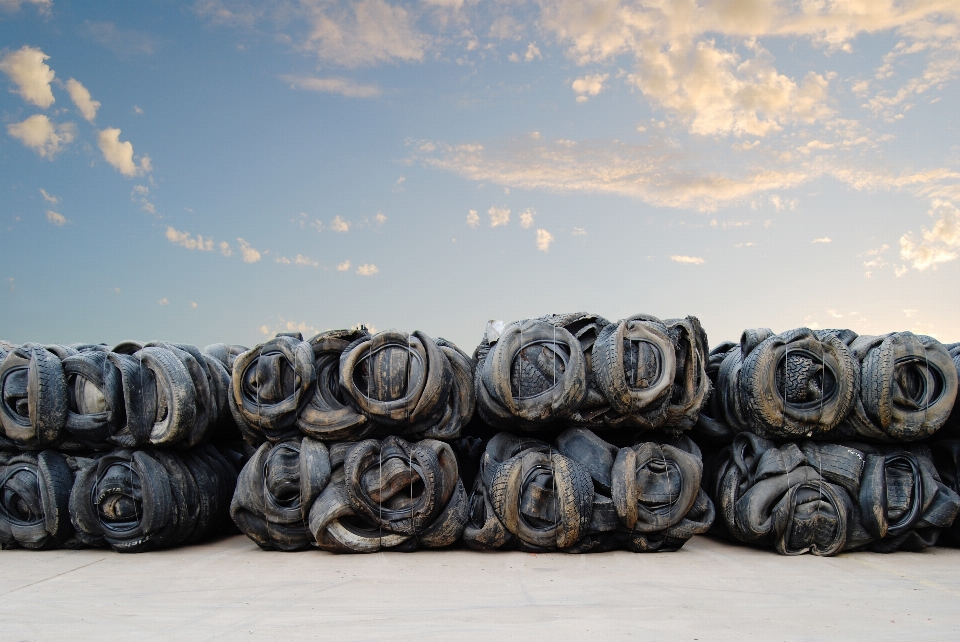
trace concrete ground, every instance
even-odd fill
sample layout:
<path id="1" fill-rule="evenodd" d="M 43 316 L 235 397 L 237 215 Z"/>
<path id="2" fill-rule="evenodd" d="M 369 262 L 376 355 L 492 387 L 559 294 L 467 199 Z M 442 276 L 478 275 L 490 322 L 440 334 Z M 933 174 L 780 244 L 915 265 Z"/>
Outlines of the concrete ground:
<path id="1" fill-rule="evenodd" d="M 610 640 L 952 640 L 960 633 L 960 549 L 935 548 L 922 553 L 844 554 L 834 558 L 786 557 L 705 537 L 694 538 L 680 552 L 656 554 L 611 553 L 582 555 L 445 551 L 339 556 L 313 550 L 300 553 L 265 553 L 241 535 L 203 545 L 136 555 L 121 555 L 101 550 L 32 552 L 16 550 L 0 552 L 0 640 L 295 640 Z"/>

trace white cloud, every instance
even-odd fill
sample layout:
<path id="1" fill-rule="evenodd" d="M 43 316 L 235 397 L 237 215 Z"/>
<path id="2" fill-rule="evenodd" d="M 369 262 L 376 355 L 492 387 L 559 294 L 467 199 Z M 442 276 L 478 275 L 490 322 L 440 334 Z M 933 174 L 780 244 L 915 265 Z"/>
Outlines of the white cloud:
<path id="1" fill-rule="evenodd" d="M 319 262 L 307 257 L 298 253 L 293 262 L 297 265 L 316 267 L 319 267 Z"/>
<path id="2" fill-rule="evenodd" d="M 326 3 L 313 3 L 308 6 L 311 31 L 304 48 L 314 51 L 325 62 L 347 66 L 369 65 L 397 60 L 410 62 L 423 60 L 425 49 L 431 41 L 428 37 L 416 30 L 406 9 L 399 6 L 392 6 L 381 0 L 360 0 L 343 7 L 331 7 Z"/>
<path id="3" fill-rule="evenodd" d="M 474 228 L 478 227 L 480 221 L 479 216 L 477 211 L 470 209 L 466 221 L 467 225 Z"/>
<path id="4" fill-rule="evenodd" d="M 73 123 L 55 124 L 45 114 L 36 114 L 21 122 L 7 125 L 7 131 L 9 135 L 19 140 L 26 146 L 37 152 L 41 157 L 51 160 L 61 151 L 62 147 L 73 141 L 76 136 L 76 128 Z"/>
<path id="5" fill-rule="evenodd" d="M 66 87 L 71 98 L 80 113 L 87 121 L 92 123 L 95 119 L 97 111 L 101 105 L 101 103 L 92 99 L 90 92 L 78 81 L 72 78 L 66 82 Z"/>
<path id="6" fill-rule="evenodd" d="M 587 234 L 586 230 L 584 228 L 580 227 L 574 227 L 573 230 L 572 234 L 575 236 L 586 236 Z"/>
<path id="7" fill-rule="evenodd" d="M 0 61 L 0 70 L 7 74 L 17 87 L 16 92 L 27 102 L 45 109 L 51 106 L 55 101 L 50 84 L 55 79 L 55 72 L 43 62 L 50 57 L 37 48 L 25 46 L 20 49 L 6 54 Z"/>
<path id="8" fill-rule="evenodd" d="M 828 244 L 832 242 L 832 239 L 828 237 L 820 237 L 822 238 L 817 238 L 811 241 L 811 243 L 816 244 Z"/>
<path id="9" fill-rule="evenodd" d="M 194 238 L 187 232 L 179 231 L 172 226 L 168 226 L 165 235 L 168 241 L 172 243 L 187 248 L 185 249 L 204 251 L 213 251 L 215 242 L 211 239 L 204 239 L 201 234 Z"/>
<path id="10" fill-rule="evenodd" d="M 356 274 L 364 276 L 369 276 L 377 274 L 379 270 L 376 265 L 372 264 L 364 264 L 357 267 Z"/>
<path id="11" fill-rule="evenodd" d="M 261 257 L 261 253 L 257 250 L 253 248 L 242 238 L 237 238 L 237 240 L 240 245 L 240 249 L 243 261 L 247 263 L 254 263 L 260 261 Z"/>
<path id="12" fill-rule="evenodd" d="M 226 257 L 232 256 L 233 252 L 231 247 L 229 243 L 223 240 L 218 246 L 222 255 Z"/>
<path id="13" fill-rule="evenodd" d="M 536 213 L 535 209 L 531 208 L 527 208 L 522 212 L 520 214 L 520 226 L 525 229 L 529 229 L 533 223 L 534 217 Z"/>
<path id="14" fill-rule="evenodd" d="M 688 264 L 695 264 L 697 265 L 702 264 L 706 261 L 703 258 L 683 255 L 671 255 L 671 260 L 676 262 Z"/>
<path id="15" fill-rule="evenodd" d="M 347 260 L 341 263 L 336 266 L 337 271 L 343 272 L 348 271 L 351 267 L 351 261 Z"/>
<path id="16" fill-rule="evenodd" d="M 358 83 L 342 77 L 332 77 L 322 78 L 286 75 L 280 77 L 290 84 L 291 88 L 296 88 L 319 92 L 334 93 L 350 98 L 371 98 L 379 96 L 382 92 L 376 85 L 367 85 Z"/>
<path id="17" fill-rule="evenodd" d="M 572 82 L 572 88 L 578 95 L 577 102 L 585 102 L 589 96 L 596 96 L 603 90 L 603 84 L 609 76 L 609 74 L 598 74 L 589 75 L 576 79 Z"/>
<path id="18" fill-rule="evenodd" d="M 900 256 L 910 263 L 914 269 L 922 271 L 939 263 L 951 261 L 957 258 L 960 247 L 960 210 L 950 202 L 934 198 L 929 214 L 937 219 L 931 229 L 921 228 L 920 239 L 917 239 L 913 232 L 909 232 L 900 238 Z"/>
<path id="19" fill-rule="evenodd" d="M 378 212 L 374 217 L 374 219 L 378 225 L 383 225 L 389 218 L 381 212 Z"/>
<path id="20" fill-rule="evenodd" d="M 509 223 L 511 210 L 509 209 L 492 206 L 487 212 L 490 218 L 490 223 L 491 227 L 495 227 L 505 225 Z"/>
<path id="21" fill-rule="evenodd" d="M 139 168 L 133 157 L 133 145 L 128 141 L 119 141 L 121 130 L 117 128 L 107 128 L 100 131 L 98 137 L 98 144 L 106 161 L 123 175 L 130 177 L 147 173 L 151 170 L 151 164 L 148 156 L 142 156 Z"/>
<path id="22" fill-rule="evenodd" d="M 540 50 L 535 43 L 530 42 L 528 46 L 526 51 L 524 55 L 524 59 L 526 62 L 530 62 L 538 58 L 542 58 Z"/>
<path id="23" fill-rule="evenodd" d="M 133 108 L 135 114 L 138 115 L 142 115 L 145 113 L 143 109 L 138 106 L 134 105 Z"/>
<path id="24" fill-rule="evenodd" d="M 512 62 L 516 63 L 520 61 L 520 57 L 519 56 L 516 52 L 513 52 L 509 54 L 508 59 L 511 63 Z"/>
<path id="25" fill-rule="evenodd" d="M 284 256 L 281 256 L 275 259 L 275 263 L 286 265 L 291 265 L 292 263 L 290 259 Z"/>
<path id="26" fill-rule="evenodd" d="M 195 302 L 191 301 L 190 304 L 190 305 L 192 309 L 196 309 L 198 306 L 199 305 Z"/>
<path id="27" fill-rule="evenodd" d="M 57 204 L 61 200 L 57 197 L 48 193 L 42 188 L 39 190 L 45 200 L 53 204 Z"/>
<path id="28" fill-rule="evenodd" d="M 158 305 L 164 306 L 169 304 L 169 302 L 168 298 L 164 297 L 158 301 Z"/>
<path id="29" fill-rule="evenodd" d="M 333 231 L 343 233 L 349 232 L 350 227 L 351 223 L 346 221 L 338 214 L 333 220 L 330 225 L 330 227 Z"/>
<path id="30" fill-rule="evenodd" d="M 39 13 L 44 14 L 48 14 L 51 6 L 52 6 L 52 0 L 0 0 L 0 9 L 12 13 L 17 11 L 25 4 L 31 4 L 37 7 Z"/>
<path id="31" fill-rule="evenodd" d="M 59 227 L 63 225 L 69 221 L 62 215 L 52 210 L 46 210 L 46 216 L 49 222 Z"/>
<path id="32" fill-rule="evenodd" d="M 543 229 L 537 229 L 536 234 L 536 244 L 539 251 L 548 252 L 550 246 L 554 239 L 554 235 Z"/>
<path id="33" fill-rule="evenodd" d="M 280 316 L 280 325 L 276 327 L 271 327 L 263 324 L 258 330 L 266 336 L 273 336 L 280 332 L 299 332 L 306 337 L 317 334 L 317 329 L 312 326 L 308 325 L 304 322 L 296 322 L 286 320 Z"/>

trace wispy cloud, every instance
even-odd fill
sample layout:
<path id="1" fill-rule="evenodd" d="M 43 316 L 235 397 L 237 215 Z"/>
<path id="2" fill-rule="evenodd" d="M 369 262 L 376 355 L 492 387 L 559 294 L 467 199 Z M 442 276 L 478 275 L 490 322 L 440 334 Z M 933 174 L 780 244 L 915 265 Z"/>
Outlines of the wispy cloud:
<path id="1" fill-rule="evenodd" d="M 469 210 L 466 220 L 467 225 L 473 228 L 479 227 L 480 219 L 477 210 Z"/>
<path id="2" fill-rule="evenodd" d="M 124 58 L 136 55 L 152 55 L 160 46 L 161 42 L 160 38 L 145 32 L 136 30 L 119 28 L 112 22 L 100 22 L 87 20 L 80 31 L 83 36 L 99 44 L 112 51 L 119 56 Z"/>
<path id="3" fill-rule="evenodd" d="M 520 222 L 520 226 L 525 229 L 529 229 L 533 223 L 534 217 L 536 213 L 535 209 L 531 208 L 528 208 L 519 214 Z"/>
<path id="4" fill-rule="evenodd" d="M 214 243 L 213 239 L 206 239 L 201 235 L 197 235 L 195 239 L 190 233 L 176 230 L 173 226 L 168 226 L 165 235 L 169 242 L 186 248 L 190 250 L 209 251 L 213 251 L 214 247 Z"/>
<path id="5" fill-rule="evenodd" d="M 285 75 L 280 78 L 289 84 L 292 89 L 302 89 L 311 91 L 338 94 L 350 98 L 373 98 L 382 94 L 380 88 L 375 85 L 361 84 L 343 77 L 330 77 L 322 78 L 302 76 Z"/>
<path id="6" fill-rule="evenodd" d="M 351 225 L 351 223 L 345 220 L 338 214 L 330 223 L 330 229 L 336 232 L 343 233 L 349 232 Z"/>
<path id="7" fill-rule="evenodd" d="M 919 239 L 912 231 L 900 237 L 900 254 L 914 269 L 922 271 L 941 263 L 955 260 L 960 250 L 960 210 L 950 202 L 934 198 L 929 215 L 936 218 L 932 229 L 922 228 Z"/>
<path id="8" fill-rule="evenodd" d="M 40 188 L 40 192 L 44 199 L 45 200 L 53 204 L 57 204 L 60 200 L 58 197 L 48 193 L 42 188 Z"/>
<path id="9" fill-rule="evenodd" d="M 338 264 L 336 267 L 337 271 L 344 272 L 350 270 L 351 266 L 351 261 L 347 260 Z"/>
<path id="10" fill-rule="evenodd" d="M 165 298 L 161 298 L 158 302 L 158 305 L 163 306 L 170 304 L 168 298 L 164 297 Z"/>
<path id="11" fill-rule="evenodd" d="M 61 214 L 52 210 L 46 210 L 46 217 L 50 223 L 60 227 L 69 221 Z"/>
<path id="12" fill-rule="evenodd" d="M 811 241 L 812 244 L 828 244 L 832 242 L 832 239 L 828 237 L 820 237 L 822 238 L 817 238 Z"/>
<path id="13" fill-rule="evenodd" d="M 693 264 L 697 265 L 702 264 L 705 262 L 704 258 L 691 256 L 681 255 L 671 255 L 671 260 L 675 262 L 687 264 Z"/>

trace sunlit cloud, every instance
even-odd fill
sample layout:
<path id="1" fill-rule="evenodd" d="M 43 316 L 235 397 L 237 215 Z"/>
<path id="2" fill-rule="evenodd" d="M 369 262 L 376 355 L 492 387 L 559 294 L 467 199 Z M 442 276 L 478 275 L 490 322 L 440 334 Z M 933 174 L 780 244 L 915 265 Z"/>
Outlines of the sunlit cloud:
<path id="1" fill-rule="evenodd" d="M 59 227 L 63 226 L 63 225 L 69 221 L 61 214 L 52 210 L 46 210 L 46 217 L 49 222 Z"/>
<path id="2" fill-rule="evenodd" d="M 55 77 L 55 73 L 44 61 L 50 58 L 41 49 L 25 46 L 20 49 L 6 54 L 0 61 L 0 68 L 11 80 L 17 88 L 10 90 L 19 95 L 24 101 L 42 108 L 48 108 L 56 102 L 50 86 Z"/>
<path id="3" fill-rule="evenodd" d="M 173 226 L 168 226 L 165 234 L 166 238 L 169 242 L 183 247 L 190 250 L 209 251 L 213 251 L 214 247 L 214 243 L 213 239 L 206 239 L 201 235 L 197 235 L 195 239 L 190 233 L 176 230 Z"/>
<path id="4" fill-rule="evenodd" d="M 10 136 L 19 140 L 27 147 L 32 149 L 42 157 L 51 160 L 67 145 L 76 138 L 76 126 L 72 123 L 57 124 L 53 122 L 44 114 L 35 114 L 22 122 L 7 124 L 7 131 Z"/>
<path id="5" fill-rule="evenodd" d="M 697 265 L 702 264 L 705 262 L 704 258 L 691 256 L 681 255 L 673 255 L 669 258 L 675 262 L 687 264 L 693 264 Z"/>
<path id="6" fill-rule="evenodd" d="M 363 276 L 371 276 L 380 272 L 377 266 L 373 264 L 364 264 L 359 266 L 356 271 L 357 274 Z"/>
<path id="7" fill-rule="evenodd" d="M 77 80 L 70 78 L 66 84 L 67 91 L 76 107 L 80 113 L 87 121 L 92 123 L 95 120 L 97 112 L 101 105 L 99 101 L 93 100 L 89 91 Z"/>
<path id="8" fill-rule="evenodd" d="M 141 157 L 139 165 L 134 161 L 133 145 L 128 141 L 119 141 L 121 130 L 117 128 L 107 128 L 100 131 L 98 137 L 98 145 L 106 161 L 123 175 L 131 177 L 151 172 L 151 164 L 148 156 Z"/>
<path id="9" fill-rule="evenodd" d="M 817 238 L 811 241 L 811 243 L 816 244 L 828 244 L 832 242 L 832 239 L 828 237 L 820 237 L 822 238 Z"/>
<path id="10" fill-rule="evenodd" d="M 338 215 L 331 221 L 330 225 L 330 229 L 336 232 L 343 233 L 349 232 L 351 224 L 350 222 L 346 221 L 340 216 Z"/>
<path id="11" fill-rule="evenodd" d="M 519 214 L 520 222 L 520 226 L 525 229 L 529 229 L 532 225 L 536 211 L 532 208 L 528 208 Z"/>
<path id="12" fill-rule="evenodd" d="M 257 250 L 253 248 L 242 238 L 238 237 L 237 240 L 240 246 L 240 250 L 243 261 L 247 263 L 254 263 L 261 260 L 261 253 Z"/>
<path id="13" fill-rule="evenodd" d="M 548 252 L 551 244 L 554 240 L 554 236 L 546 230 L 542 229 L 538 229 L 536 232 L 536 244 L 539 251 Z"/>
<path id="14" fill-rule="evenodd" d="M 347 260 L 338 264 L 336 267 L 337 271 L 344 272 L 350 270 L 351 266 L 351 261 Z"/>
<path id="15" fill-rule="evenodd" d="M 934 199 L 928 215 L 937 218 L 930 229 L 922 228 L 919 239 L 912 231 L 900 237 L 900 256 L 916 270 L 922 271 L 941 263 L 955 260 L 960 250 L 960 210 L 950 202 Z"/>
<path id="16" fill-rule="evenodd" d="M 511 210 L 510 209 L 493 206 L 486 212 L 490 218 L 490 226 L 493 227 L 503 226 L 509 223 Z"/>
<path id="17" fill-rule="evenodd" d="M 39 190 L 43 198 L 48 202 L 55 204 L 59 203 L 60 199 L 58 197 L 48 193 L 47 191 L 41 188 Z"/>
<path id="18" fill-rule="evenodd" d="M 477 210 L 469 210 L 466 221 L 467 225 L 471 227 L 475 228 L 479 226 L 480 220 Z"/>

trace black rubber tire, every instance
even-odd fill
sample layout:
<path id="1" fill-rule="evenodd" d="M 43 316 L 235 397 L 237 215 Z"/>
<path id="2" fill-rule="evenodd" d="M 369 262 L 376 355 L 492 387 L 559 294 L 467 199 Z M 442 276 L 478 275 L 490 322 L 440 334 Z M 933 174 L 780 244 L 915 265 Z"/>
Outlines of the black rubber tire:
<path id="1" fill-rule="evenodd" d="M 611 496 L 621 521 L 628 530 L 641 533 L 650 533 L 665 530 L 679 523 L 694 505 L 702 478 L 702 460 L 671 445 L 646 442 L 631 447 L 619 449 L 611 474 Z M 678 490 L 674 496 L 670 471 L 677 479 Z M 665 477 L 668 490 L 666 498 L 659 491 Z"/>
<path id="2" fill-rule="evenodd" d="M 695 425 L 701 410 L 706 404 L 712 389 L 712 385 L 706 371 L 709 351 L 707 335 L 696 317 L 689 316 L 683 319 L 668 319 L 663 322 L 675 347 L 676 363 L 674 380 L 664 423 L 674 429 L 689 430 Z"/>
<path id="3" fill-rule="evenodd" d="M 452 375 L 450 364 L 433 339 L 421 332 L 409 334 L 391 330 L 357 340 L 340 357 L 340 383 L 349 394 L 357 408 L 369 418 L 383 425 L 399 429 L 421 426 L 421 431 L 443 417 L 450 391 Z"/>
<path id="4" fill-rule="evenodd" d="M 150 346 L 143 349 L 133 356 L 141 360 L 142 367 L 152 372 L 156 383 L 157 413 L 153 419 L 150 431 L 149 444 L 156 446 L 170 445 L 189 439 L 196 423 L 199 398 L 189 371 L 177 354 L 168 348 Z"/>
<path id="5" fill-rule="evenodd" d="M 628 418 L 631 424 L 644 428 L 656 428 L 664 423 L 676 373 L 676 349 L 664 324 L 657 319 L 644 315 L 638 315 L 605 327 L 593 347 L 593 365 L 598 384 L 604 395 L 614 409 Z M 646 370 L 651 367 L 655 370 L 652 374 Z M 638 348 L 633 349 L 634 342 Z M 624 349 L 629 345 L 630 351 Z"/>
<path id="6" fill-rule="evenodd" d="M 421 432 L 420 436 L 424 438 L 451 440 L 459 438 L 462 431 L 473 417 L 476 410 L 476 397 L 474 386 L 475 363 L 470 357 L 451 342 L 438 337 L 437 344 L 441 352 L 447 359 L 452 373 L 451 388 L 443 417 L 434 425 Z"/>
<path id="7" fill-rule="evenodd" d="M 945 347 L 932 338 L 907 332 L 899 332 L 884 336 L 883 341 L 867 354 L 863 361 L 863 388 L 860 394 L 866 414 L 886 440 L 914 441 L 928 437 L 941 428 L 951 414 L 957 395 L 958 377 L 957 368 Z"/>
<path id="8" fill-rule="evenodd" d="M 255 445 L 258 436 L 276 442 L 298 435 L 299 431 L 296 425 L 297 414 L 308 401 L 316 379 L 316 375 L 313 363 L 313 352 L 309 344 L 291 337 L 279 336 L 265 344 L 259 345 L 236 358 L 232 375 L 232 394 L 230 398 L 231 409 L 247 440 Z"/>
<path id="9" fill-rule="evenodd" d="M 104 443 L 125 424 L 125 414 L 122 385 L 119 371 L 108 360 L 107 353 L 102 351 L 86 351 L 64 359 L 62 363 L 67 390 L 67 416 L 65 422 L 65 431 L 73 437 L 94 446 Z"/>
<path id="10" fill-rule="evenodd" d="M 157 413 L 157 388 L 156 379 L 153 371 L 143 366 L 141 357 L 112 352 L 107 354 L 108 363 L 116 370 L 105 377 L 119 377 L 123 404 L 123 417 L 125 423 L 110 436 L 109 442 L 124 447 L 135 447 L 149 444 L 154 421 Z"/>
<path id="11" fill-rule="evenodd" d="M 835 428 L 852 409 L 855 394 L 860 385 L 860 368 L 847 346 L 835 336 L 828 334 L 819 335 L 806 327 L 768 337 L 746 355 L 740 375 L 739 390 L 749 429 L 761 435 L 788 438 L 819 436 Z"/>
<path id="12" fill-rule="evenodd" d="M 359 441 L 370 435 L 376 429 L 367 418 L 349 403 L 348 396 L 340 384 L 340 358 L 346 348 L 353 342 L 369 336 L 365 330 L 336 330 L 319 334 L 309 340 L 313 354 L 316 383 L 308 403 L 298 412 L 297 425 L 305 434 L 318 439 Z"/>
<path id="13" fill-rule="evenodd" d="M 581 405 L 587 394 L 586 364 L 579 341 L 565 329 L 543 321 L 529 320 L 509 324 L 478 366 L 475 381 L 478 408 L 485 420 L 499 427 L 535 430 L 549 422 L 566 418 Z M 523 396 L 523 385 L 534 393 Z"/>
<path id="14" fill-rule="evenodd" d="M 612 480 L 612 472 L 619 448 L 603 440 L 590 430 L 579 428 L 567 430 L 557 437 L 556 443 L 558 451 L 563 455 L 578 463 L 588 471 L 597 489 L 609 496 Z"/>
<path id="15" fill-rule="evenodd" d="M 555 451 L 545 453 L 539 450 L 526 450 L 509 459 L 497 467 L 490 490 L 491 502 L 495 512 L 505 528 L 525 544 L 546 549 L 562 549 L 574 546 L 587 531 L 591 520 L 594 493 L 592 480 L 586 469 L 572 460 Z M 532 481 L 530 473 L 547 470 L 552 483 L 550 496 L 545 503 L 532 497 L 529 504 L 522 502 Z M 553 513 L 555 517 L 552 525 L 534 524 L 524 512 L 523 506 L 540 509 L 542 514 Z"/>
<path id="16" fill-rule="evenodd" d="M 57 443 L 64 427 L 67 415 L 66 384 L 60 360 L 52 353 L 37 344 L 24 344 L 9 353 L 0 365 L 0 424 L 5 438 L 21 449 L 40 450 Z"/>

